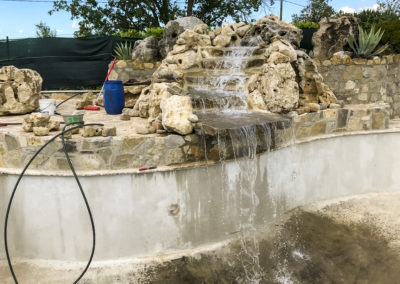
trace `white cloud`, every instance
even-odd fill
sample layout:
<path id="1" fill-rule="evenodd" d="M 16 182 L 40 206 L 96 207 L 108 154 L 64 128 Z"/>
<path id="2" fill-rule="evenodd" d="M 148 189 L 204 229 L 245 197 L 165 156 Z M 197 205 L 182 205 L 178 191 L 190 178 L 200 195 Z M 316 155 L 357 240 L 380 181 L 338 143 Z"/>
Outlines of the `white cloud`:
<path id="1" fill-rule="evenodd" d="M 355 9 L 348 6 L 343 6 L 345 7 L 342 7 L 338 10 L 344 13 L 348 13 L 352 14 L 356 13 L 356 10 Z"/>
<path id="2" fill-rule="evenodd" d="M 23 32 L 24 34 L 24 30 L 20 29 L 19 31 L 18 29 L 18 33 L 22 34 Z"/>
<path id="3" fill-rule="evenodd" d="M 379 6 L 378 4 L 374 4 L 373 6 L 360 8 L 359 11 L 368 10 L 376 10 L 380 7 Z"/>
<path id="4" fill-rule="evenodd" d="M 64 31 L 60 29 L 56 29 L 56 33 L 58 34 L 62 34 L 63 32 Z"/>
<path id="5" fill-rule="evenodd" d="M 79 29 L 79 25 L 77 21 L 74 20 L 72 24 L 72 28 L 75 29 Z"/>

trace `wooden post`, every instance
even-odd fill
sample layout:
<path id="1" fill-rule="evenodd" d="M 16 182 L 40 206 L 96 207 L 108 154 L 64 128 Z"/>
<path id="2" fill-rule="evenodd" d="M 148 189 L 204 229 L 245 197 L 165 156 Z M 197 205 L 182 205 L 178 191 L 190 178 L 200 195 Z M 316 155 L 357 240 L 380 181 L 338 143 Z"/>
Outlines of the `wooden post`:
<path id="1" fill-rule="evenodd" d="M 280 19 L 282 22 L 283 8 L 283 0 L 280 0 Z"/>

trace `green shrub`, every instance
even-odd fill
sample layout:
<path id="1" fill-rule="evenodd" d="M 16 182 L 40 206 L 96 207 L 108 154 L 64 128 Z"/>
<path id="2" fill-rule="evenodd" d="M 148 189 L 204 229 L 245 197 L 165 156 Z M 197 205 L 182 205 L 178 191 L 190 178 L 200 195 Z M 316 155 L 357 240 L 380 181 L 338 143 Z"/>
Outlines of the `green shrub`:
<path id="1" fill-rule="evenodd" d="M 124 38 L 128 38 L 143 39 L 147 37 L 153 36 L 157 38 L 157 39 L 161 39 L 163 35 L 163 32 L 164 28 L 158 27 L 156 28 L 147 28 L 145 32 L 142 31 L 138 32 L 137 30 L 133 29 L 126 31 L 121 31 L 119 32 L 119 36 Z"/>
<path id="2" fill-rule="evenodd" d="M 388 52 L 391 53 L 400 53 L 400 20 L 393 20 L 395 21 L 384 22 L 379 24 L 378 27 L 385 31 L 381 41 L 383 44 L 387 44 L 389 45 Z"/>
<path id="3" fill-rule="evenodd" d="M 295 25 L 295 26 L 300 29 L 307 28 L 314 28 L 318 29 L 319 27 L 319 25 L 317 23 L 313 22 L 298 22 L 293 24 Z"/>
<path id="4" fill-rule="evenodd" d="M 125 31 L 121 31 L 119 32 L 119 36 L 123 38 L 133 38 L 138 39 L 143 38 L 143 34 L 134 29 L 130 29 L 132 30 Z"/>
<path id="5" fill-rule="evenodd" d="M 120 60 L 130 60 L 132 57 L 132 52 L 133 48 L 131 44 L 131 43 L 126 42 L 124 43 L 117 43 L 115 48 L 114 49 L 114 53 L 117 59 Z"/>
<path id="6" fill-rule="evenodd" d="M 164 28 L 158 27 L 156 28 L 147 28 L 145 33 L 144 36 L 145 37 L 153 36 L 157 38 L 157 39 L 161 39 L 163 36 L 163 34 Z"/>
<path id="7" fill-rule="evenodd" d="M 380 48 L 376 49 L 381 40 L 384 33 L 385 32 L 380 29 L 377 30 L 379 31 L 375 31 L 375 26 L 373 25 L 368 33 L 359 25 L 359 36 L 357 42 L 352 34 L 348 40 L 349 45 L 354 52 L 355 56 L 366 58 L 369 58 L 377 55 L 383 52 L 388 46 L 386 45 L 380 47 Z"/>

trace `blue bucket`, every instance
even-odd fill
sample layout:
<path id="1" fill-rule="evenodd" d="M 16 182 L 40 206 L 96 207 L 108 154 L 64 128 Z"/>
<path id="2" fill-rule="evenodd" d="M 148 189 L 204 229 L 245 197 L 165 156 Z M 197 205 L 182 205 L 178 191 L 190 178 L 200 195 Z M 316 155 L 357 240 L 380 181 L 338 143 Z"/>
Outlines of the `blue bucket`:
<path id="1" fill-rule="evenodd" d="M 112 80 L 108 80 L 110 81 L 105 81 L 104 88 L 104 106 L 107 113 L 108 114 L 121 114 L 125 104 L 124 90 L 123 86 L 122 81 Z"/>

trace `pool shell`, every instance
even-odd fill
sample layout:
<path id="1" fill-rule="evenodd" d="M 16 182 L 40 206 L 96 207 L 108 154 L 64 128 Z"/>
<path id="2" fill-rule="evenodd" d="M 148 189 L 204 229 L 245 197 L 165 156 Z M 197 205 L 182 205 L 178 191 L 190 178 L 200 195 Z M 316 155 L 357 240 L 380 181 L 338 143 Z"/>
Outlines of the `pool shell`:
<path id="1" fill-rule="evenodd" d="M 392 130 L 338 134 L 310 139 L 270 152 L 259 155 L 255 158 L 183 167 L 167 168 L 140 173 L 135 170 L 113 170 L 81 173 L 81 181 L 92 209 L 96 225 L 97 243 L 94 264 L 106 267 L 121 260 L 133 260 L 137 262 L 160 261 L 160 256 L 177 255 L 181 252 L 193 252 L 227 243 L 241 231 L 265 227 L 287 211 L 305 204 L 347 196 L 377 192 L 397 191 L 400 187 L 398 142 L 400 134 L 396 129 Z M 82 264 L 90 254 L 91 236 L 89 219 L 74 179 L 69 173 L 31 171 L 23 179 L 18 190 L 11 212 L 9 227 L 10 251 L 13 259 L 46 260 L 49 266 L 64 262 Z M 2 231 L 7 202 L 17 177 L 18 170 L 3 169 L 0 176 L 1 212 L 0 226 Z M 1 251 L 0 257 L 5 258 L 4 251 Z M 0 246 L 5 246 L 1 239 Z"/>

